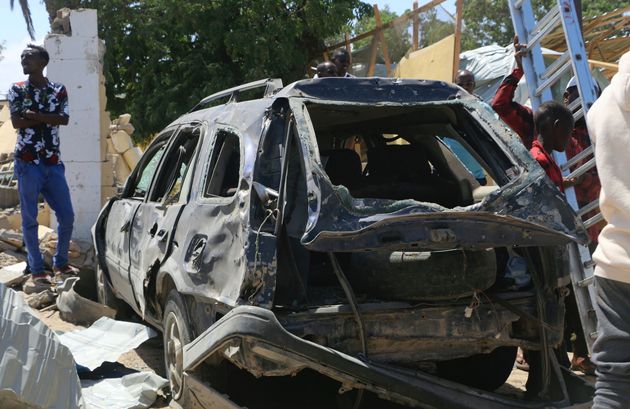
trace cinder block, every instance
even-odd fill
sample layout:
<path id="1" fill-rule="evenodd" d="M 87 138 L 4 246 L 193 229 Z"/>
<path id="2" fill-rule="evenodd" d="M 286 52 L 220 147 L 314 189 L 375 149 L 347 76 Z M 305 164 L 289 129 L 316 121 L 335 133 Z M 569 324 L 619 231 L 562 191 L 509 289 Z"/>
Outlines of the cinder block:
<path id="1" fill-rule="evenodd" d="M 133 145 L 130 135 L 123 131 L 115 131 L 110 134 L 110 137 L 114 146 L 115 151 L 120 154 L 123 154 L 133 147 Z"/>
<path id="2" fill-rule="evenodd" d="M 142 150 L 138 147 L 133 147 L 125 152 L 123 155 L 125 161 L 131 170 L 133 170 L 138 163 L 142 155 Z"/>

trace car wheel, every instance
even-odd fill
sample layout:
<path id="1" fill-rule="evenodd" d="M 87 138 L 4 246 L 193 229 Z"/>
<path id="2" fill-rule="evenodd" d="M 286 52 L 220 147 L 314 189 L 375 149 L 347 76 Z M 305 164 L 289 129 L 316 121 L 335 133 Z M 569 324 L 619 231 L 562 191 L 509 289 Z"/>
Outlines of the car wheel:
<path id="1" fill-rule="evenodd" d="M 166 372 L 170 386 L 172 398 L 178 402 L 183 407 L 188 407 L 188 394 L 184 383 L 183 366 L 183 347 L 190 342 L 191 338 L 190 331 L 190 327 L 186 318 L 184 303 L 179 293 L 175 290 L 171 290 L 168 295 L 164 311 L 163 322 L 163 336 Z"/>
<path id="2" fill-rule="evenodd" d="M 480 389 L 489 391 L 493 391 L 503 385 L 508 378 L 513 368 L 517 352 L 517 347 L 506 346 L 497 348 L 488 354 L 478 354 L 470 357 L 441 362 L 437 364 L 437 372 L 440 377 Z"/>
<path id="3" fill-rule="evenodd" d="M 122 320 L 130 319 L 133 314 L 133 310 L 126 303 L 115 296 L 100 266 L 97 263 L 96 272 L 96 276 L 97 298 L 98 302 L 111 308 L 116 310 L 116 318 Z"/>

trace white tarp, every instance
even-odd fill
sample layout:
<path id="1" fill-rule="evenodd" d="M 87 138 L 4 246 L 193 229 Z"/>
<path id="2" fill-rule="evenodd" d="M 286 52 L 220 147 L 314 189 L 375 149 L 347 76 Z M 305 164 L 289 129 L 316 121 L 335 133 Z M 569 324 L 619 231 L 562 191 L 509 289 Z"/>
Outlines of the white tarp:
<path id="1" fill-rule="evenodd" d="M 105 361 L 115 361 L 120 354 L 135 348 L 147 339 L 155 335 L 153 330 L 140 324 L 115 321 L 104 317 L 88 329 L 59 336 L 43 323 L 24 301 L 22 295 L 0 284 L 0 409 L 76 409 L 118 409 L 147 408 L 155 401 L 158 391 L 167 385 L 167 380 L 151 372 L 142 372 L 130 374 L 121 378 L 79 381 L 75 360 L 90 368 L 95 368 Z M 70 344 L 74 351 L 63 343 Z"/>
<path id="2" fill-rule="evenodd" d="M 138 409 L 150 407 L 157 398 L 157 392 L 168 384 L 167 380 L 151 372 L 140 372 L 127 375 L 121 378 L 102 379 L 98 381 L 88 380 L 83 380 L 81 384 L 83 388 L 83 397 L 89 409 Z"/>
<path id="3" fill-rule="evenodd" d="M 60 341 L 69 348 L 77 364 L 87 368 L 91 371 L 97 368 L 105 361 L 114 362 L 124 353 L 134 349 L 147 340 L 155 336 L 156 332 L 147 326 L 140 324 L 114 320 L 103 316 L 87 329 L 65 333 L 59 336 Z"/>
<path id="4" fill-rule="evenodd" d="M 10 400 L 17 400 L 35 407 L 54 409 L 84 408 L 81 389 L 74 359 L 69 349 L 61 343 L 55 333 L 46 326 L 25 303 L 21 295 L 0 284 L 0 350 L 3 354 L 0 358 L 0 402 L 3 397 Z"/>

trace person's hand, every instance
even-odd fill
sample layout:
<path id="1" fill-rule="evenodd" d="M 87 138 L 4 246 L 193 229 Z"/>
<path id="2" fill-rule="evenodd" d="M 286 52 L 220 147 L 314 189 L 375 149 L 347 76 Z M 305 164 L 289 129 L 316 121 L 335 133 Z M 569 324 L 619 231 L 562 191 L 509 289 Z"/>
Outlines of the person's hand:
<path id="1" fill-rule="evenodd" d="M 526 49 L 526 44 L 523 44 L 519 43 L 519 40 L 518 35 L 515 35 L 513 41 L 515 52 L 514 56 L 517 66 L 521 71 L 522 69 L 522 59 L 523 55 L 527 52 Z"/>
<path id="2" fill-rule="evenodd" d="M 22 116 L 23 118 L 31 120 L 38 120 L 39 116 L 40 115 L 36 112 L 29 109 L 24 112 Z"/>
<path id="3" fill-rule="evenodd" d="M 565 188 L 569 188 L 575 186 L 579 183 L 579 178 L 574 177 L 570 178 L 566 177 L 563 177 L 563 185 Z"/>

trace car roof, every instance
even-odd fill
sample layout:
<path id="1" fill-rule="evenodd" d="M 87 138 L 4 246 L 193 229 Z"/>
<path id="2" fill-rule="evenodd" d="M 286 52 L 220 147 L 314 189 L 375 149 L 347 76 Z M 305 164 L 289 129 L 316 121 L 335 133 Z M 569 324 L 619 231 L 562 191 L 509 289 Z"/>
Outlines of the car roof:
<path id="1" fill-rule="evenodd" d="M 372 77 L 368 78 L 333 78 L 304 79 L 290 84 L 272 95 L 257 99 L 239 102 L 233 100 L 227 103 L 186 113 L 171 123 L 169 127 L 197 121 L 202 122 L 214 122 L 227 124 L 243 130 L 256 126 L 262 121 L 265 112 L 277 99 L 301 99 L 324 103 L 390 104 L 395 105 L 402 105 L 445 101 L 454 99 L 457 94 L 459 98 L 467 99 L 468 94 L 464 92 L 457 86 L 441 81 L 436 81 L 416 79 L 403 79 Z"/>

